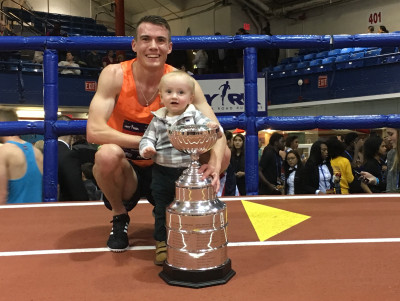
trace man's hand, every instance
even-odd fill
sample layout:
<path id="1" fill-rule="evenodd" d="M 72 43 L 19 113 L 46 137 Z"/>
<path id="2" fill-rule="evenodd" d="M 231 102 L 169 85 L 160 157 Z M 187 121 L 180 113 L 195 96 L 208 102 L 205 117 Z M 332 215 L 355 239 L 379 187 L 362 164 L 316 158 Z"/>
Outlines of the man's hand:
<path id="1" fill-rule="evenodd" d="M 219 124 L 215 122 L 212 121 L 207 123 L 207 127 L 211 129 L 215 129 L 219 128 Z M 218 138 L 221 138 L 223 134 L 221 130 L 217 133 Z"/>
<path id="2" fill-rule="evenodd" d="M 147 159 L 149 159 L 156 154 L 156 150 L 153 147 L 149 146 L 145 148 L 141 151 L 140 155 L 144 158 Z"/>
<path id="3" fill-rule="evenodd" d="M 220 184 L 219 171 L 213 165 L 209 164 L 203 164 L 199 169 L 199 173 L 202 173 L 202 179 L 206 179 L 207 177 L 211 177 L 212 179 L 211 185 L 213 186 L 215 193 L 217 193 L 218 192 L 220 188 Z"/>

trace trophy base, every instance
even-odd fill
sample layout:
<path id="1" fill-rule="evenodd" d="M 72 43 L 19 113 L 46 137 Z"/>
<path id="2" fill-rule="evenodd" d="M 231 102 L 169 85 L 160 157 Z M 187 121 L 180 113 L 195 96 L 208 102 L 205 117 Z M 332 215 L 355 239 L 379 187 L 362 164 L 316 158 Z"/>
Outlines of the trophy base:
<path id="1" fill-rule="evenodd" d="M 224 264 L 216 268 L 208 270 L 183 270 L 173 267 L 164 262 L 163 271 L 158 274 L 167 284 L 175 286 L 179 286 L 193 288 L 201 288 L 211 286 L 219 285 L 227 283 L 236 273 L 235 271 L 231 269 L 231 261 L 229 258 Z"/>

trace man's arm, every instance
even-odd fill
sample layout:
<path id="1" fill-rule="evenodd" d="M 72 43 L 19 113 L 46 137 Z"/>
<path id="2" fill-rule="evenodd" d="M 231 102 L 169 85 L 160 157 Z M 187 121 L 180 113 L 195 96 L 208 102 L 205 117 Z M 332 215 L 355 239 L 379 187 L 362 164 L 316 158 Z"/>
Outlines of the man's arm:
<path id="1" fill-rule="evenodd" d="M 140 136 L 135 136 L 122 133 L 108 126 L 107 122 L 113 111 L 117 98 L 122 86 L 123 76 L 122 70 L 119 64 L 112 64 L 103 69 L 99 78 L 97 91 L 93 98 L 89 108 L 89 112 L 87 124 L 87 140 L 92 143 L 99 144 L 115 144 L 127 148 L 138 148 L 140 140 Z"/>
<path id="2" fill-rule="evenodd" d="M 80 75 L 81 74 L 81 70 L 79 69 L 73 69 L 74 74 L 76 75 Z M 74 62 L 73 66 L 79 68 L 80 67 L 79 64 L 75 63 Z"/>
<path id="3" fill-rule="evenodd" d="M 220 139 L 219 138 L 210 152 L 210 156 L 208 164 L 203 164 L 199 171 L 203 173 L 203 177 L 211 176 L 214 172 L 218 175 L 228 167 L 230 160 L 230 152 L 227 146 L 225 135 L 223 135 Z M 198 110 L 199 110 L 206 116 L 219 124 L 218 120 L 212 109 L 208 104 L 205 98 L 202 90 L 199 84 L 196 81 L 195 88 L 195 97 L 193 103 Z"/>

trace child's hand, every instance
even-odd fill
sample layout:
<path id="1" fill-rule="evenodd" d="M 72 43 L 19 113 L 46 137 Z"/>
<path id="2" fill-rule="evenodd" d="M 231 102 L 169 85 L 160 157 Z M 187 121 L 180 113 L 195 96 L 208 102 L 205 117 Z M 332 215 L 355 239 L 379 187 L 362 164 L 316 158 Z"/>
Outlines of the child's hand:
<path id="1" fill-rule="evenodd" d="M 217 129 L 219 128 L 219 124 L 215 122 L 212 121 L 207 123 L 207 127 L 211 129 Z M 220 131 L 218 131 L 218 138 L 222 137 L 223 133 Z"/>
<path id="2" fill-rule="evenodd" d="M 156 150 L 153 147 L 149 146 L 145 148 L 144 148 L 141 153 L 141 156 L 146 159 L 149 159 L 156 154 Z"/>

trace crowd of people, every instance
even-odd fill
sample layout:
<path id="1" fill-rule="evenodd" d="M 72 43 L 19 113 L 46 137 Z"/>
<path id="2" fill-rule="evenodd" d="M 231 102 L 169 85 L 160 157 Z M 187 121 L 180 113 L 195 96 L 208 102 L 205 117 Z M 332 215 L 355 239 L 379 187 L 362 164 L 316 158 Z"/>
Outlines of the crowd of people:
<path id="1" fill-rule="evenodd" d="M 288 143 L 285 150 L 283 135 L 277 132 L 271 135 L 268 145 L 264 149 L 259 164 L 259 194 L 274 195 L 289 194 L 334 194 L 369 193 L 398 192 L 399 188 L 397 144 L 398 144 L 398 129 L 386 128 L 384 138 L 373 131 L 368 137 L 363 137 L 354 132 L 350 132 L 343 137 L 343 141 L 334 136 L 318 140 L 312 144 L 308 159 L 302 158 L 296 148 L 292 149 Z M 287 141 L 296 141 L 291 137 L 287 137 Z"/>

